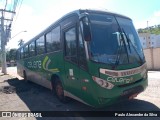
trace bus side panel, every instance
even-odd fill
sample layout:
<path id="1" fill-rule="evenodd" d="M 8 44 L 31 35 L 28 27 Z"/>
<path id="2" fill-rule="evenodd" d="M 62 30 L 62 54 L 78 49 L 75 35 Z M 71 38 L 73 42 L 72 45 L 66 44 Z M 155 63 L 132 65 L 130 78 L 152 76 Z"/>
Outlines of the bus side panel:
<path id="1" fill-rule="evenodd" d="M 23 74 L 23 72 L 24 68 L 21 60 L 18 60 L 17 63 L 17 72 L 19 76 L 24 77 Z"/>

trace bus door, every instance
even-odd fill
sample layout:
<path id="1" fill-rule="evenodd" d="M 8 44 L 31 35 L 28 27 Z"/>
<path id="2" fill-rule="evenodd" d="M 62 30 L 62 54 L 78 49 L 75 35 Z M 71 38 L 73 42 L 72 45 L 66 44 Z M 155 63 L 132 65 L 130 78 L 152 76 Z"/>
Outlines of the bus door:
<path id="1" fill-rule="evenodd" d="M 77 46 L 77 41 L 78 43 L 77 36 L 77 29 L 76 25 L 77 24 L 73 25 L 64 30 L 63 29 L 62 35 L 63 33 L 64 43 L 64 53 L 65 69 L 65 78 L 66 78 L 64 82 L 66 90 L 72 94 L 73 95 L 77 96 L 81 96 L 81 92 L 80 91 L 81 87 L 79 79 L 79 70 L 78 63 Z"/>
<path id="2" fill-rule="evenodd" d="M 66 76 L 65 83 L 67 90 L 74 95 L 86 101 L 90 99 L 88 98 L 92 99 L 91 92 L 90 80 L 91 80 L 90 76 L 87 69 L 87 63 L 85 51 L 84 42 L 82 38 L 82 33 L 79 26 L 79 28 L 77 28 L 76 25 L 75 25 L 63 31 L 64 45 L 65 51 L 64 55 L 65 61 L 65 72 Z"/>
<path id="3" fill-rule="evenodd" d="M 92 83 L 91 79 L 92 79 L 90 74 L 89 73 L 88 67 L 87 65 L 86 52 L 88 51 L 85 51 L 85 41 L 83 40 L 82 33 L 83 33 L 82 31 L 83 27 L 82 29 L 82 24 L 80 24 L 78 31 L 78 35 L 79 33 L 78 38 L 79 38 L 78 43 L 78 55 L 79 71 L 79 80 L 81 83 L 81 100 L 82 98 L 85 103 L 87 102 L 91 103 L 93 100 L 93 90 L 91 90 L 92 88 Z"/>

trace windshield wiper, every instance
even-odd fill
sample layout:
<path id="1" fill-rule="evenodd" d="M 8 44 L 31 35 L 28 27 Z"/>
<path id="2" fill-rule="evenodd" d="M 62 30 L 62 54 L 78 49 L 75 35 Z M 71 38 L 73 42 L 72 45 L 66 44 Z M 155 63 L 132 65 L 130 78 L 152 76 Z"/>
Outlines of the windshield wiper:
<path id="1" fill-rule="evenodd" d="M 119 45 L 118 50 L 115 64 L 114 65 L 114 70 L 118 65 L 119 63 L 122 50 L 122 46 L 121 41 L 122 41 L 127 55 L 128 64 L 129 62 L 129 57 L 127 47 L 124 36 L 123 37 L 123 33 L 122 29 L 121 29 L 119 24 L 117 20 L 117 22 L 119 27 L 119 32 L 121 37 L 120 42 L 120 47 Z M 131 51 L 131 50 L 130 49 L 130 51 Z"/>
<path id="2" fill-rule="evenodd" d="M 122 27 L 122 32 L 123 32 L 127 40 L 127 42 L 129 46 L 130 51 L 131 51 L 130 44 L 130 42 L 136 52 L 136 54 L 137 54 L 139 58 L 141 63 L 143 63 L 143 60 L 139 54 L 136 48 L 131 41 L 130 38 L 129 39 L 126 33 Z"/>
<path id="3" fill-rule="evenodd" d="M 122 32 L 123 34 L 124 32 L 125 37 L 126 37 L 129 48 L 130 54 L 131 52 L 131 48 L 129 42 L 130 42 L 128 37 L 125 32 L 123 28 L 121 28 Z"/>
<path id="4" fill-rule="evenodd" d="M 120 58 L 122 50 L 122 39 L 120 39 L 120 44 L 118 48 L 117 54 L 116 57 L 117 55 L 116 60 L 114 66 L 115 69 L 116 67 L 119 63 Z"/>

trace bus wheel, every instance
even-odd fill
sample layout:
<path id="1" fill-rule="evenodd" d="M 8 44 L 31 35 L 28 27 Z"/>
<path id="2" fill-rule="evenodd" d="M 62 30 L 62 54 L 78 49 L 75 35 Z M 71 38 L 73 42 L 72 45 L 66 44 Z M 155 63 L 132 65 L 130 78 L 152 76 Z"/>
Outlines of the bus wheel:
<path id="1" fill-rule="evenodd" d="M 23 74 L 25 82 L 28 82 L 27 76 L 25 71 L 23 71 Z"/>
<path id="2" fill-rule="evenodd" d="M 55 92 L 58 99 L 63 103 L 65 103 L 69 102 L 69 98 L 64 96 L 64 90 L 61 82 L 59 80 L 55 82 Z"/>

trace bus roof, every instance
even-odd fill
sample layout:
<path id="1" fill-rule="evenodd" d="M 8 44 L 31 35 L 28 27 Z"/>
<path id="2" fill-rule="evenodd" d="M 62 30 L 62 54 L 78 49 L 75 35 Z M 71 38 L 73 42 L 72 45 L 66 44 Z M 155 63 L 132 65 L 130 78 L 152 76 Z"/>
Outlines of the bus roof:
<path id="1" fill-rule="evenodd" d="M 117 13 L 112 12 L 107 10 L 103 10 L 89 9 L 77 9 L 79 10 L 75 10 L 71 12 L 70 12 L 63 16 L 59 19 L 53 23 L 48 27 L 40 33 L 31 39 L 23 45 L 18 48 L 19 49 L 25 46 L 30 43 L 37 38 L 39 38 L 41 35 L 46 33 L 50 31 L 51 28 L 55 26 L 63 20 L 70 16 L 74 15 L 75 14 L 79 16 L 81 14 L 86 12 L 87 13 L 97 13 L 106 14 L 110 14 L 126 18 L 131 20 L 132 19 L 128 17 Z"/>

